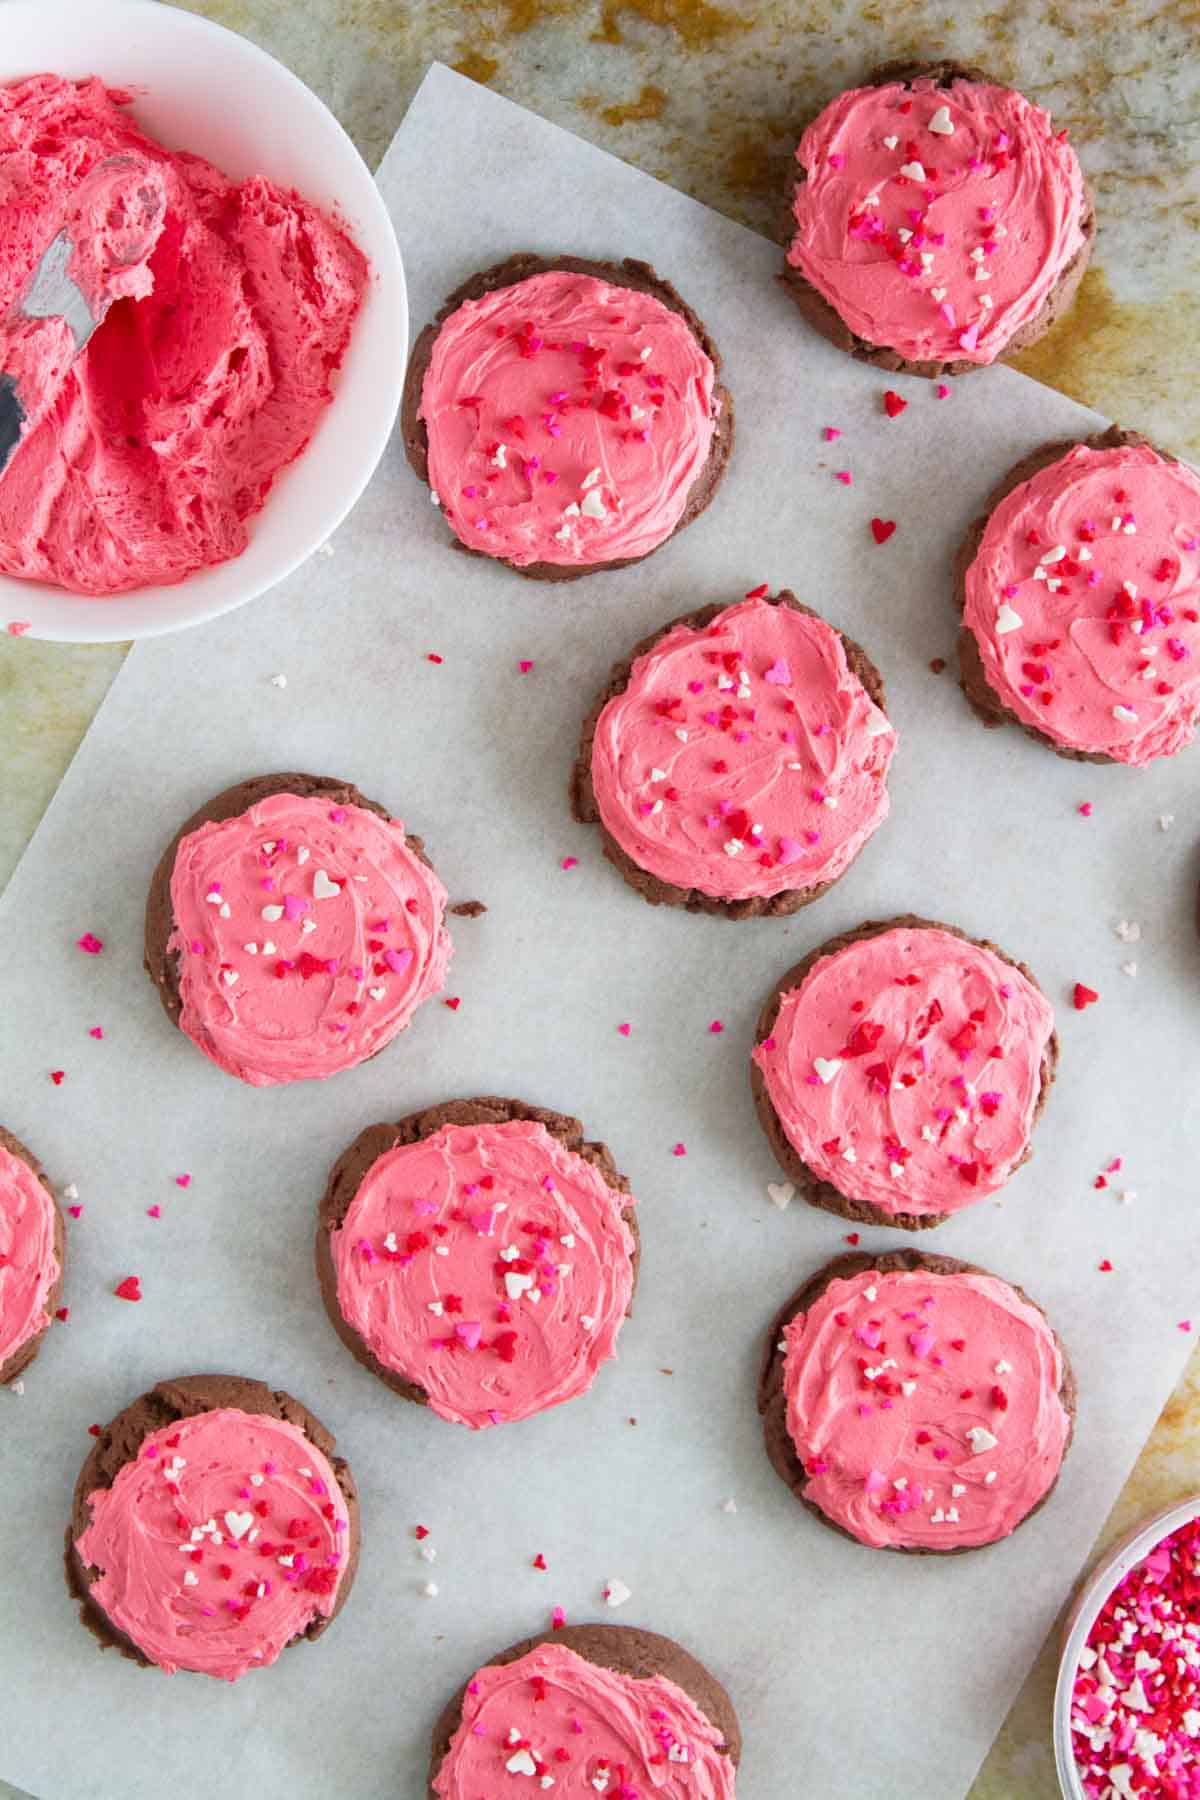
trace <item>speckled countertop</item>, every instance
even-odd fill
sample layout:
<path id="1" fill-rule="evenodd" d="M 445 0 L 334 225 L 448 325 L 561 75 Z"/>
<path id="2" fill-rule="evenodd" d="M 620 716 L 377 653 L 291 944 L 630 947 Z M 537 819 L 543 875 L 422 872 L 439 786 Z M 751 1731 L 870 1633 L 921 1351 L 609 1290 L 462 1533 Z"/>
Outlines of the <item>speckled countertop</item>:
<path id="1" fill-rule="evenodd" d="M 382 155 L 430 60 L 440 59 L 755 228 L 770 232 L 797 128 L 833 93 L 888 56 L 951 56 L 978 63 L 1047 106 L 1069 128 L 1097 195 L 1101 227 L 1097 251 L 1075 307 L 1048 337 L 1019 359 L 1025 372 L 1200 461 L 1200 394 L 1195 379 L 1200 306 L 1200 0 L 960 0 L 955 8 L 929 0 L 737 0 L 416 0 L 195 0 L 190 8 L 241 32 L 280 57 L 329 103 L 372 164 Z M 0 640 L 0 886 L 9 875 L 125 654 L 122 646 L 69 646 Z M 1106 1527 L 1096 1552 L 1143 1516 L 1200 1486 L 1200 1350 L 1163 1413 Z M 1051 1800 L 1057 1793 L 1048 1722 L 1056 1652 L 1046 1645 L 971 1792 L 971 1800 Z"/>

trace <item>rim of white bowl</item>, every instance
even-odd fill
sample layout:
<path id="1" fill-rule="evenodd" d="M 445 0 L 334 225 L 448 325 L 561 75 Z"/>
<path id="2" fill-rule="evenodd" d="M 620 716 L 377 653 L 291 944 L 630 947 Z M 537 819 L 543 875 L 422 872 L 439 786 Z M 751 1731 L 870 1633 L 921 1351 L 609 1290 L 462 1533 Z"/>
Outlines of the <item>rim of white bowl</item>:
<path id="1" fill-rule="evenodd" d="M 343 464 L 349 471 L 348 482 L 335 508 L 307 529 L 301 519 L 291 550 L 269 568 L 211 601 L 172 607 L 172 599 L 193 594 L 206 575 L 237 568 L 241 556 L 167 586 L 153 584 L 108 598 L 82 595 L 48 584 L 0 576 L 0 582 L 34 599 L 43 594 L 69 613 L 68 621 L 32 622 L 22 636 L 50 642 L 106 643 L 155 637 L 203 623 L 259 598 L 295 572 L 344 521 L 362 495 L 383 456 L 395 426 L 407 360 L 409 323 L 406 281 L 396 232 L 373 174 L 335 114 L 291 69 L 251 40 L 207 18 L 155 0 L 90 0 L 89 17 L 124 14 L 155 18 L 155 29 L 236 45 L 236 55 L 261 66 L 278 84 L 291 89 L 298 106 L 319 118 L 339 137 L 364 176 L 356 210 L 372 221 L 379 238 L 372 246 L 369 297 L 384 294 L 396 322 L 389 356 L 395 379 L 378 381 L 382 401 L 356 435 Z M 23 14 L 44 29 L 59 19 L 66 31 L 79 25 L 78 0 L 3 0 L 6 26 Z M 153 609 L 144 623 L 116 622 L 109 611 L 144 599 Z M 252 544 L 256 526 L 271 507 L 291 470 L 284 468 L 260 512 L 248 524 Z M 335 378 L 335 396 L 314 430 L 314 441 L 336 411 L 342 369 Z M 20 78 L 22 71 L 6 74 L 0 66 L 0 83 Z M 8 588 L 0 591 L 0 608 L 9 611 Z M 38 609 L 28 604 L 16 617 Z"/>
<path id="2" fill-rule="evenodd" d="M 1200 1516 L 1200 1494 L 1194 1494 L 1144 1520 L 1121 1539 L 1080 1586 L 1065 1625 L 1053 1706 L 1055 1760 L 1059 1785 L 1064 1800 L 1088 1800 L 1075 1760 L 1071 1728 L 1071 1705 L 1080 1656 L 1103 1605 L 1125 1576 L 1169 1535 Z"/>

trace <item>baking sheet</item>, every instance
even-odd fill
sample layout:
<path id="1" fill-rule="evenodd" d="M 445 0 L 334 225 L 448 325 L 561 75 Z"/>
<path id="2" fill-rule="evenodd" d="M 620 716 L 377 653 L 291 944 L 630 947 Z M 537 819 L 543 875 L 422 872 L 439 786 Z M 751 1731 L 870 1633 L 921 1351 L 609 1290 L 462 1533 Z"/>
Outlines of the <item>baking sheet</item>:
<path id="1" fill-rule="evenodd" d="M 515 249 L 651 258 L 699 310 L 721 346 L 741 425 L 729 476 L 712 510 L 645 564 L 559 589 L 450 553 L 444 527 L 394 444 L 365 498 L 331 547 L 268 598 L 203 628 L 134 649 L 0 905 L 0 1114 L 80 1196 L 84 1215 L 70 1227 L 69 1324 L 54 1329 L 20 1395 L 0 1394 L 0 1773 L 46 1800 L 236 1795 L 419 1800 L 431 1723 L 453 1687 L 491 1651 L 545 1625 L 556 1602 L 573 1622 L 597 1616 L 609 1576 L 633 1589 L 618 1618 L 678 1636 L 729 1683 L 745 1727 L 744 1800 L 948 1800 L 964 1792 L 1188 1352 L 1194 1276 L 1197 1118 L 1196 752 L 1144 773 L 1060 761 L 1013 730 L 987 734 L 928 659 L 952 653 L 948 560 L 992 482 L 1032 444 L 1093 426 L 1093 414 L 1003 368 L 973 376 L 940 402 L 929 383 L 893 380 L 911 403 L 895 422 L 882 415 L 884 379 L 819 342 L 772 281 L 779 252 L 764 240 L 438 66 L 422 87 L 379 173 L 403 245 L 417 324 L 468 274 Z M 966 1211 L 922 1244 L 990 1266 L 1042 1300 L 1073 1353 L 1081 1388 L 1077 1441 L 1054 1501 L 1010 1542 L 965 1559 L 888 1558 L 840 1540 L 800 1510 L 766 1464 L 754 1407 L 755 1366 L 769 1316 L 805 1274 L 843 1247 L 840 1222 L 796 1204 L 782 1216 L 766 1196 L 778 1174 L 752 1115 L 746 1063 L 761 996 L 804 950 L 861 920 L 906 910 L 945 918 L 1026 958 L 1061 1011 L 1062 1067 L 1029 1163 L 1000 1198 Z M 329 1163 L 362 1125 L 450 1096 L 491 1090 L 577 1112 L 610 1145 L 640 1200 L 644 1259 L 636 1312 L 591 1396 L 521 1426 L 472 1436 L 400 1401 L 350 1359 L 326 1323 L 310 1265 L 315 1209 Z M 891 818 L 832 894 L 794 920 L 731 923 L 647 908 L 602 860 L 594 834 L 569 822 L 564 791 L 580 718 L 612 660 L 667 617 L 766 582 L 788 585 L 865 643 L 885 674 L 899 731 Z M 288 767 L 345 775 L 423 834 L 454 899 L 483 898 L 487 916 L 454 922 L 453 1011 L 433 1002 L 377 1061 L 327 1083 L 253 1092 L 220 1074 L 169 1028 L 140 966 L 142 903 L 153 864 L 181 817 L 240 776 Z M 250 1373 L 295 1391 L 336 1431 L 363 1493 L 364 1550 L 354 1594 L 330 1634 L 233 1687 L 144 1671 L 94 1647 L 62 1590 L 60 1540 L 87 1431 L 161 1376 L 214 1369 Z M 1068 1005 L 1076 979 L 1102 995 L 1084 1015 Z M 135 1271 L 145 1299 L 122 1304 L 111 1289 Z M 872 514 L 899 521 L 882 548 L 867 530 Z M 73 949 L 85 929 L 106 940 L 100 958 Z M 440 1560 L 422 1562 L 412 1532 L 420 1521 Z M 1118 1154 L 1125 1166 L 1105 1191 L 1092 1179 Z M 1117 920 L 1140 922 L 1140 944 L 1118 942 Z M 866 1246 L 896 1247 L 901 1233 L 864 1232 Z"/>

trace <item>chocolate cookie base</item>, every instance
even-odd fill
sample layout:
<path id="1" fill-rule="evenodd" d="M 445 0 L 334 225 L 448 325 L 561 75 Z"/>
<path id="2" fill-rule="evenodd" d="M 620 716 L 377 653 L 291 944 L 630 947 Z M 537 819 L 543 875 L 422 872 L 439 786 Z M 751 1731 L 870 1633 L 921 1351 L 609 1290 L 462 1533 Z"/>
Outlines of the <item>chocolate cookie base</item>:
<path id="1" fill-rule="evenodd" d="M 822 897 L 837 881 L 824 881 L 805 888 L 784 890 L 774 896 L 732 900 L 717 898 L 697 888 L 683 889 L 641 868 L 613 838 L 601 820 L 590 775 L 595 732 L 601 712 L 610 700 L 627 689 L 634 662 L 654 648 L 666 635 L 681 625 L 701 631 L 733 603 L 710 605 L 677 617 L 634 646 L 627 660 L 613 666 L 608 682 L 584 720 L 578 754 L 569 783 L 570 808 L 575 821 L 599 826 L 604 855 L 616 867 L 628 884 L 652 905 L 681 906 L 691 912 L 703 912 L 733 919 L 770 915 L 788 916 Z M 879 708 L 886 713 L 886 694 L 882 676 L 859 644 L 838 631 L 850 669 Z M 789 589 L 766 597 L 768 604 L 788 607 L 814 619 L 822 616 L 800 602 Z"/>
<path id="2" fill-rule="evenodd" d="M 751 1087 L 759 1120 L 778 1162 L 809 1204 L 853 1222 L 909 1230 L 929 1229 L 956 1215 L 889 1212 L 871 1201 L 850 1198 L 809 1168 L 791 1142 L 769 1096 L 766 1080 L 756 1062 L 751 1062 Z M 786 992 L 797 987 L 817 962 L 858 942 L 899 928 L 939 930 L 994 954 L 1015 968 L 1037 988 L 1033 972 L 988 940 L 975 939 L 953 926 L 914 915 L 901 915 L 886 921 L 869 921 L 817 947 L 794 965 L 774 988 L 760 1014 L 756 1030 L 756 1046 L 771 1034 Z M 1040 1090 L 1030 1129 L 1030 1141 L 1012 1173 L 1032 1155 L 1032 1132 L 1042 1112 L 1056 1072 L 1059 1050 L 1057 1034 L 1052 1032 L 1042 1057 Z"/>
<path id="3" fill-rule="evenodd" d="M 847 1279 L 868 1271 L 886 1273 L 924 1270 L 932 1274 L 991 1274 L 976 1265 L 910 1248 L 874 1256 L 862 1253 L 840 1255 L 807 1280 L 782 1307 L 774 1319 L 765 1343 L 758 1385 L 758 1409 L 763 1421 L 765 1446 L 771 1464 L 798 1500 L 826 1527 L 860 1545 L 863 1541 L 832 1519 L 806 1494 L 810 1479 L 801 1463 L 787 1427 L 783 1374 L 785 1358 L 779 1347 L 784 1326 L 814 1303 L 834 1280 Z M 1077 1389 L 1072 1366 L 1060 1338 L 1046 1319 L 1064 1364 L 1059 1398 L 1071 1421 L 1058 1472 L 1043 1497 L 1019 1520 L 1015 1531 L 1042 1508 L 1055 1488 L 1071 1444 L 1077 1404 Z M 908 1545 L 862 1546 L 911 1555 L 961 1555 L 988 1548 L 988 1544 L 973 1546 L 949 1546 L 944 1550 Z M 1016 1284 L 1007 1283 L 1014 1293 L 1046 1317 L 1042 1309 Z"/>
<path id="4" fill-rule="evenodd" d="M 389 821 L 392 815 L 378 803 L 364 797 L 352 784 L 333 778 L 297 773 L 280 773 L 249 778 L 213 797 L 183 822 L 160 859 L 151 880 L 145 914 L 144 967 L 154 985 L 169 1019 L 178 1026 L 182 1005 L 179 987 L 180 957 L 167 949 L 176 924 L 169 893 L 176 855 L 182 839 L 209 822 L 223 822 L 239 815 L 255 804 L 275 794 L 328 798 L 332 806 L 357 806 Z M 420 861 L 432 869 L 421 838 L 406 833 L 406 847 Z"/>
<path id="5" fill-rule="evenodd" d="M 1113 425 L 1103 432 L 1078 439 L 1070 438 L 1047 443 L 1030 452 L 1009 470 L 984 501 L 984 510 L 970 527 L 958 551 L 954 566 L 954 601 L 960 620 L 965 614 L 967 573 L 979 552 L 992 513 L 1012 491 L 1081 445 L 1097 451 L 1146 445 L 1166 461 L 1179 460 L 1154 445 L 1143 434 Z M 1120 761 L 1104 752 L 1081 751 L 1062 744 L 1008 708 L 988 680 L 974 633 L 963 624 L 958 635 L 960 686 L 972 708 L 983 724 L 991 729 L 1014 722 L 1028 735 L 1070 761 L 1106 764 Z"/>
<path id="6" fill-rule="evenodd" d="M 54 1219 L 53 1248 L 60 1272 L 45 1301 L 45 1310 L 52 1318 L 61 1303 L 65 1274 L 65 1223 L 57 1200 L 44 1169 L 36 1157 L 15 1135 L 0 1126 L 0 1146 L 27 1166 L 48 1195 L 53 1209 Z M 50 1328 L 48 1324 L 13 1351 L 6 1361 L 0 1364 L 0 1386 L 4 1386 L 18 1379 L 35 1359 Z"/>
<path id="7" fill-rule="evenodd" d="M 889 372 L 917 375 L 933 379 L 967 374 L 978 368 L 993 366 L 962 359 L 908 360 L 894 350 L 856 335 L 822 294 L 793 265 L 786 263 L 778 278 L 811 327 L 842 351 Z M 1092 254 L 1096 229 L 1094 198 L 1085 180 L 1080 227 L 1085 241 L 1062 273 L 1036 316 L 1015 332 L 995 361 L 1003 361 L 1041 339 L 1072 303 Z M 920 61 L 894 60 L 878 66 L 864 79 L 863 86 L 884 86 L 897 82 L 908 85 L 919 79 L 933 79 L 938 87 L 949 87 L 956 80 L 1000 86 L 1007 86 L 976 66 L 950 60 Z M 807 177 L 798 163 L 789 175 L 781 237 L 787 251 L 796 234 L 794 196 Z"/>
<path id="8" fill-rule="evenodd" d="M 111 1619 L 90 1591 L 102 1571 L 83 1563 L 75 1544 L 93 1520 L 88 1496 L 99 1488 L 111 1488 L 122 1466 L 136 1458 L 147 1436 L 182 1419 L 223 1407 L 271 1417 L 295 1425 L 328 1459 L 347 1506 L 349 1525 L 346 1567 L 331 1614 L 317 1616 L 290 1643 L 317 1639 L 340 1613 L 352 1587 L 360 1554 L 360 1514 L 356 1487 L 348 1463 L 334 1454 L 336 1440 L 308 1409 L 286 1392 L 271 1389 L 257 1380 L 231 1375 L 200 1375 L 162 1381 L 125 1408 L 101 1431 L 78 1476 L 65 1543 L 65 1568 L 68 1591 L 80 1607 L 81 1621 L 104 1648 L 113 1647 L 145 1668 L 156 1666 Z"/>
<path id="9" fill-rule="evenodd" d="M 406 1400 L 427 1406 L 429 1396 L 423 1387 L 380 1361 L 360 1333 L 347 1321 L 339 1305 L 336 1272 L 331 1249 L 331 1234 L 341 1226 L 365 1176 L 378 1158 L 396 1146 L 418 1143 L 446 1125 L 491 1125 L 520 1120 L 539 1123 L 568 1150 L 592 1164 L 609 1187 L 622 1196 L 631 1193 L 628 1181 L 618 1172 L 606 1144 L 586 1140 L 580 1120 L 516 1100 L 485 1096 L 443 1102 L 408 1116 L 394 1124 L 382 1123 L 365 1128 L 333 1165 L 319 1208 L 315 1248 L 316 1271 L 324 1305 L 332 1326 L 355 1359 Z M 635 1209 L 627 1205 L 620 1214 L 635 1239 L 631 1259 L 635 1292 L 640 1263 L 640 1239 Z M 625 1317 L 632 1316 L 632 1293 Z"/>
<path id="10" fill-rule="evenodd" d="M 720 383 L 721 357 L 705 325 L 674 288 L 648 264 L 628 258 L 618 262 L 564 256 L 544 257 L 529 253 L 517 253 L 467 279 L 448 298 L 431 323 L 419 335 L 411 352 L 401 406 L 401 431 L 407 459 L 420 480 L 428 486 L 428 431 L 419 414 L 423 385 L 440 327 L 464 303 L 538 275 L 557 271 L 588 276 L 652 296 L 683 319 L 714 367 L 714 402 L 718 409 L 709 456 L 689 491 L 683 513 L 664 544 L 703 512 L 715 496 L 733 447 L 735 429 L 733 401 L 729 391 Z M 487 558 L 529 579 L 558 582 L 572 580 L 604 570 L 621 569 L 641 561 L 662 547 L 661 543 L 639 556 L 580 565 L 537 562 L 522 566 L 500 557 Z M 487 553 L 468 546 L 452 532 L 452 547 L 469 555 L 487 557 Z"/>
<path id="11" fill-rule="evenodd" d="M 682 1689 L 723 1737 L 719 1752 L 728 1756 L 736 1769 L 743 1753 L 741 1731 L 735 1708 L 726 1690 L 700 1662 L 670 1638 L 640 1628 L 610 1624 L 586 1624 L 538 1634 L 489 1657 L 481 1667 L 509 1665 L 539 1646 L 552 1644 L 566 1648 L 595 1665 L 634 1679 L 665 1677 Z M 438 1800 L 433 1784 L 462 1720 L 462 1708 L 467 1689 L 465 1683 L 444 1709 L 433 1730 L 428 1800 Z"/>

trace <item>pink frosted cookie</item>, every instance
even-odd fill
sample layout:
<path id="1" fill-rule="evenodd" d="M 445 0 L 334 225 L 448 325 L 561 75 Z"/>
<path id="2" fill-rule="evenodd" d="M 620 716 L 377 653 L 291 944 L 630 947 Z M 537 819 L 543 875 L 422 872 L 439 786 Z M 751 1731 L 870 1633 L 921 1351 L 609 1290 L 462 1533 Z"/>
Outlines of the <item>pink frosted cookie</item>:
<path id="1" fill-rule="evenodd" d="M 550 1788 L 564 1800 L 655 1796 L 655 1800 L 733 1800 L 742 1737 L 730 1696 L 705 1667 L 674 1641 L 636 1627 L 588 1624 L 567 1628 L 511 1646 L 478 1670 L 450 1702 L 433 1731 L 429 1800 L 478 1800 L 478 1796 Z"/>
<path id="2" fill-rule="evenodd" d="M 131 1404 L 101 1432 L 79 1475 L 67 1539 L 67 1584 L 81 1604 L 81 1619 L 105 1645 L 115 1645 L 133 1660 L 171 1673 L 182 1668 L 229 1681 L 273 1662 L 288 1644 L 323 1633 L 350 1592 L 359 1555 L 359 1507 L 351 1473 L 322 1424 L 293 1397 L 242 1377 L 215 1375 L 166 1380 Z"/>
<path id="3" fill-rule="evenodd" d="M 1094 233 L 1093 204 L 1074 151 L 1043 111 L 975 68 L 951 62 L 897 63 L 880 67 L 864 86 L 839 94 L 803 133 L 789 190 L 788 247 L 783 282 L 811 324 L 841 348 L 883 367 L 927 375 L 965 372 L 1036 341 L 1070 303 L 1087 262 Z"/>
<path id="4" fill-rule="evenodd" d="M 1047 1499 L 1070 1444 L 1076 1400 L 1074 1379 L 1063 1348 L 1042 1311 L 1018 1289 L 970 1264 L 909 1250 L 873 1258 L 861 1254 L 837 1258 L 798 1290 L 777 1316 L 767 1340 L 758 1396 L 768 1455 L 783 1480 L 819 1519 L 869 1547 L 925 1553 L 962 1552 L 1006 1538 Z"/>
<path id="5" fill-rule="evenodd" d="M 394 1124 L 369 1127 L 336 1163 L 320 1208 L 316 1250 L 318 1275 L 330 1320 L 354 1355 L 394 1390 L 451 1420 L 477 1430 L 522 1419 L 588 1392 L 602 1363 L 614 1356 L 618 1332 L 631 1307 L 639 1257 L 634 1202 L 605 1145 L 586 1141 L 579 1121 L 513 1100 L 485 1098 L 446 1102 Z"/>
<path id="6" fill-rule="evenodd" d="M 17 1138 L 0 1127 L 0 1386 L 16 1379 L 35 1358 L 59 1301 L 63 1282 L 65 1234 L 62 1216 L 39 1162 Z"/>
<path id="7" fill-rule="evenodd" d="M 606 855 L 646 900 L 737 917 L 790 913 L 820 897 L 846 870 L 888 813 L 886 779 L 897 736 L 885 713 L 883 682 L 866 653 L 785 591 L 771 597 L 763 587 L 735 605 L 707 607 L 676 620 L 634 648 L 630 661 L 617 665 L 585 723 L 570 792 L 575 818 L 600 825 Z"/>
<path id="8" fill-rule="evenodd" d="M 416 837 L 348 783 L 298 774 L 256 777 L 217 796 L 185 823 L 162 858 L 153 878 L 147 906 L 145 964 L 170 1018 L 219 1067 L 256 1087 L 326 1077 L 371 1058 L 407 1026 L 420 1003 L 442 990 L 452 947 L 445 925 L 446 893 Z"/>
<path id="9" fill-rule="evenodd" d="M 646 264 L 518 255 L 469 279 L 450 298 L 413 347 L 402 408 L 402 429 L 409 462 L 431 491 L 461 548 L 505 562 L 526 576 L 556 581 L 627 564 L 648 555 L 707 506 L 722 476 L 733 436 L 732 401 L 719 382 L 720 358 L 703 324 L 671 286 Z"/>
<path id="10" fill-rule="evenodd" d="M 1143 765 L 1177 752 L 1192 740 L 1200 710 L 1200 479 L 1191 468 L 1156 450 L 1144 437 L 1114 427 L 1089 439 L 1050 443 L 1029 454 L 999 483 L 960 549 L 956 595 L 964 623 L 959 643 L 964 691 L 987 725 L 1015 719 L 1026 731 L 1070 759 Z"/>
<path id="11" fill-rule="evenodd" d="M 782 978 L 761 1013 L 750 1074 L 759 1116 L 776 1156 L 811 1203 L 853 1220 L 912 1229 L 932 1226 L 999 1189 L 1029 1154 L 1032 1130 L 1052 1081 L 1057 1060 L 1053 1010 L 1028 971 L 986 942 L 968 938 L 954 928 L 908 916 L 865 925 L 814 950 Z"/>

